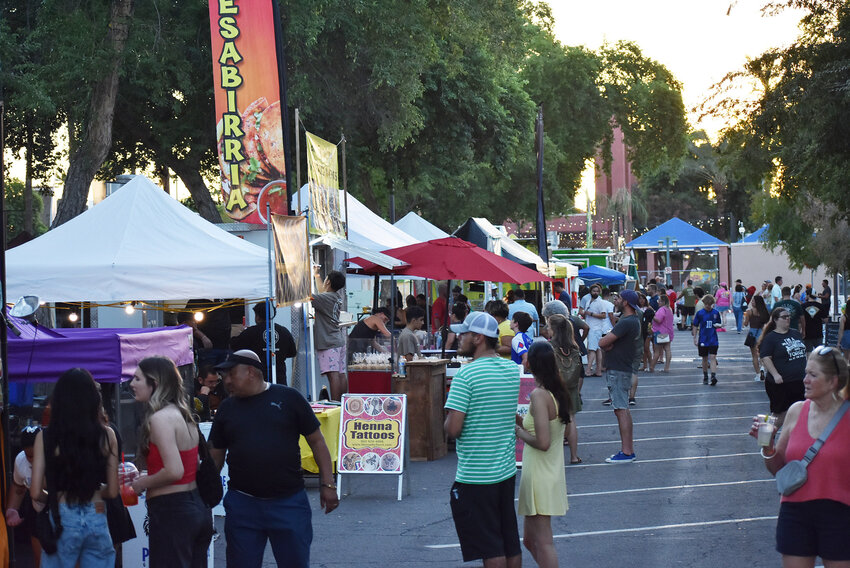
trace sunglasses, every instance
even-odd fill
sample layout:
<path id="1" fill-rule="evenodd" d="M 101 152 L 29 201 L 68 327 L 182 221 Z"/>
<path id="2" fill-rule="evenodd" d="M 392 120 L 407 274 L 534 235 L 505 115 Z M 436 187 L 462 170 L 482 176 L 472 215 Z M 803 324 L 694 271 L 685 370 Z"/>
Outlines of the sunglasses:
<path id="1" fill-rule="evenodd" d="M 825 356 L 831 354 L 836 374 L 836 375 L 840 374 L 840 373 L 836 357 L 837 349 L 830 346 L 821 345 L 813 349 L 813 354 L 820 356 Z"/>

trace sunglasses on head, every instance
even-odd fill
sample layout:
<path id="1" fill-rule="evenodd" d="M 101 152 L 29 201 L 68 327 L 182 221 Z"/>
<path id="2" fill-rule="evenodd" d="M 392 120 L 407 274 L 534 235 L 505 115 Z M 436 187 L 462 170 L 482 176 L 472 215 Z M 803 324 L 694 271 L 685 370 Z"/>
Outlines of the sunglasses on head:
<path id="1" fill-rule="evenodd" d="M 830 354 L 835 368 L 836 376 L 840 373 L 836 357 L 837 349 L 831 346 L 823 345 L 814 348 L 813 351 L 814 354 L 820 356 L 826 356 Z"/>

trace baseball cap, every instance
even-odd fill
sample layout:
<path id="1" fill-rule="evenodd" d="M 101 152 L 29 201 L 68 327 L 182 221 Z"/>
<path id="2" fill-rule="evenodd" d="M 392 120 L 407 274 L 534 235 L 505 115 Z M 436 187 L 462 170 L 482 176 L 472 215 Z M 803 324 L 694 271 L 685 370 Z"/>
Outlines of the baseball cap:
<path id="1" fill-rule="evenodd" d="M 452 324 L 450 327 L 453 332 L 457 334 L 470 332 L 480 334 L 489 337 L 494 338 L 498 337 L 498 324 L 494 317 L 486 313 L 477 311 L 469 313 L 462 324 Z"/>
<path id="2" fill-rule="evenodd" d="M 636 292 L 627 288 L 620 293 L 620 297 L 624 300 L 634 309 L 638 310 L 638 296 Z"/>
<path id="3" fill-rule="evenodd" d="M 243 349 L 232 353 L 228 354 L 226 360 L 214 366 L 215 370 L 228 370 L 238 365 L 242 364 L 251 366 L 264 371 L 264 367 L 256 353 L 248 349 Z"/>

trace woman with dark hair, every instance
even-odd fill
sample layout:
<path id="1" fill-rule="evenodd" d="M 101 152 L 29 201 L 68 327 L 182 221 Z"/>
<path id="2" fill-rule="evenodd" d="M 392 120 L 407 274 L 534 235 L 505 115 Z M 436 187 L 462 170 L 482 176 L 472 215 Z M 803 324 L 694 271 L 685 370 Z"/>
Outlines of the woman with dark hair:
<path id="1" fill-rule="evenodd" d="M 464 302 L 456 302 L 452 307 L 450 318 L 450 326 L 463 323 L 469 312 L 469 306 Z M 458 350 L 458 336 L 453 332 L 449 330 L 446 341 L 447 349 L 452 350 Z"/>
<path id="2" fill-rule="evenodd" d="M 566 424 L 570 422 L 570 399 L 559 374 L 554 350 L 548 342 L 535 342 L 529 347 L 528 356 L 529 366 L 538 386 L 531 392 L 529 409 L 524 418 L 517 417 L 516 436 L 526 444 L 523 453 L 523 465 L 519 493 L 518 514 L 525 516 L 524 529 L 524 544 L 540 567 L 556 568 L 558 564 L 551 527 L 551 516 L 563 516 L 568 509 L 563 448 L 559 442 L 563 437 Z"/>
<path id="3" fill-rule="evenodd" d="M 659 307 L 653 318 L 653 330 L 656 342 L 654 359 L 650 368 L 653 372 L 655 367 L 660 361 L 662 356 L 664 357 L 664 368 L 663 372 L 669 372 L 672 355 L 671 347 L 674 336 L 674 317 L 670 305 L 669 297 L 662 294 L 659 298 Z"/>
<path id="4" fill-rule="evenodd" d="M 140 439 L 140 451 L 147 461 L 148 474 L 137 478 L 131 484 L 137 494 L 147 491 L 147 504 L 149 520 L 149 549 L 151 566 L 186 567 L 207 567 L 207 552 L 213 532 L 211 511 L 202 501 L 198 492 L 196 478 L 199 460 L 198 447 L 200 434 L 188 404 L 188 398 L 180 374 L 172 360 L 166 357 L 147 357 L 140 362 L 130 385 L 137 401 L 148 404 L 148 413 L 142 424 Z"/>
<path id="5" fill-rule="evenodd" d="M 552 345 L 559 373 L 570 400 L 569 411 L 570 419 L 565 429 L 564 444 L 570 447 L 570 465 L 583 462 L 577 454 L 577 426 L 575 420 L 576 414 L 582 410 L 582 403 L 580 395 L 582 384 L 582 373 L 583 369 L 580 350 L 575 340 L 573 327 L 570 320 L 562 314 L 553 314 L 547 318 L 548 327 L 551 334 L 550 344 Z"/>
<path id="6" fill-rule="evenodd" d="M 5 516 L 7 526 L 13 527 L 29 536 L 32 549 L 35 568 L 39 568 L 41 556 L 41 547 L 35 533 L 35 519 L 37 512 L 43 510 L 43 504 L 38 503 L 36 507 L 29 494 L 32 478 L 32 467 L 35 439 L 41 430 L 40 426 L 25 426 L 20 433 L 20 444 L 22 449 L 14 460 L 12 481 L 7 496 Z"/>
<path id="7" fill-rule="evenodd" d="M 750 347 L 755 374 L 754 381 L 764 380 L 759 361 L 757 342 L 761 334 L 763 326 L 767 323 L 770 318 L 770 314 L 766 306 L 764 299 L 761 295 L 756 294 L 752 298 L 749 307 L 744 314 L 744 324 L 749 327 L 749 335 L 753 337 L 753 340 L 749 340 L 752 344 Z"/>
<path id="8" fill-rule="evenodd" d="M 653 372 L 653 336 L 652 323 L 655 315 L 655 311 L 650 305 L 646 296 L 643 292 L 638 292 L 638 305 L 640 309 L 641 323 L 641 336 L 643 346 L 641 364 L 642 366 L 640 370 L 646 372 L 646 371 Z"/>
<path id="9" fill-rule="evenodd" d="M 806 349 L 801 334 L 790 326 L 791 313 L 785 306 L 779 306 L 771 312 L 770 320 L 765 326 L 757 344 L 761 361 L 766 371 L 765 388 L 770 401 L 770 412 L 776 415 L 776 429 L 781 428 L 786 412 L 794 402 L 804 400 L 804 390 L 803 381 L 806 371 Z"/>
<path id="10" fill-rule="evenodd" d="M 115 552 L 108 528 L 104 499 L 118 496 L 118 454 L 115 433 L 103 424 L 101 417 L 101 397 L 90 372 L 77 368 L 66 371 L 57 382 L 51 397 L 52 412 L 50 425 L 37 434 L 34 447 L 30 494 L 34 502 L 49 503 L 52 523 L 59 533 L 56 554 L 47 554 L 43 550 L 41 564 L 43 568 L 75 566 L 113 568 L 115 560 Z M 49 487 L 56 494 L 48 496 L 44 491 Z"/>

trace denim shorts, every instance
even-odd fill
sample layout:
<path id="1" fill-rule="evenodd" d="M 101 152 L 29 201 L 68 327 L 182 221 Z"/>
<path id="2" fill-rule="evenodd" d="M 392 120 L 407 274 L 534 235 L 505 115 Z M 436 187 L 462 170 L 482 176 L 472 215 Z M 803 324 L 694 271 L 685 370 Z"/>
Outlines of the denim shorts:
<path id="1" fill-rule="evenodd" d="M 628 371 L 621 371 L 609 369 L 606 372 L 606 381 L 613 409 L 629 409 L 628 397 L 632 381 L 632 372 Z"/>
<path id="2" fill-rule="evenodd" d="M 42 551 L 41 566 L 45 568 L 59 568 L 78 565 L 87 568 L 114 568 L 115 552 L 108 528 L 105 505 L 100 501 L 97 505 L 93 503 L 77 504 L 59 503 L 60 522 L 63 528 L 58 544 L 57 554 L 49 555 Z"/>

